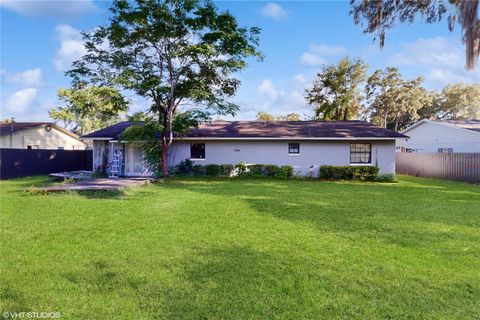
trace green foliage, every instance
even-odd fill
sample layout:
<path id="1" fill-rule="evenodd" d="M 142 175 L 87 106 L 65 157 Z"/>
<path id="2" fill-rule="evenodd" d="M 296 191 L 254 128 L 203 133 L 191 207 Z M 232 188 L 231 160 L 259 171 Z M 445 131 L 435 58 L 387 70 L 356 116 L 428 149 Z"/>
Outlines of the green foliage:
<path id="1" fill-rule="evenodd" d="M 193 166 L 192 171 L 194 176 L 202 176 L 204 175 L 212 177 L 230 177 L 235 175 L 239 177 L 264 177 L 288 179 L 293 178 L 293 167 L 289 166 L 266 165 L 260 164 L 255 164 L 249 165 L 245 163 L 240 163 L 235 166 L 228 164 L 219 165 L 215 164 L 209 164 L 204 166 L 198 165 Z M 184 175 L 180 169 L 181 163 L 174 168 L 175 175 Z"/>
<path id="2" fill-rule="evenodd" d="M 262 112 L 258 112 L 256 116 L 256 120 L 261 121 L 300 121 L 300 114 L 296 113 L 289 113 L 285 115 L 275 116 L 266 112 L 260 111 Z"/>
<path id="3" fill-rule="evenodd" d="M 448 13 L 448 26 L 451 32 L 458 21 L 463 31 L 462 34 L 462 40 L 466 46 L 466 65 L 468 69 L 474 69 L 479 55 L 480 29 L 479 8 L 478 1 L 465 1 L 453 0 L 447 1 L 443 0 L 431 1 L 408 1 L 388 0 L 376 1 L 350 0 L 352 8 L 350 12 L 354 17 L 355 24 L 363 24 L 365 33 L 375 33 L 375 39 L 379 39 L 380 47 L 384 46 L 385 39 L 387 30 L 403 22 L 412 23 L 415 19 L 420 18 L 428 23 L 434 23 L 441 20 Z"/>
<path id="4" fill-rule="evenodd" d="M 474 119 L 480 119 L 480 84 L 472 84 L 456 83 L 447 85 L 436 97 L 435 102 L 435 112 L 434 117 L 441 119 L 463 120 Z"/>
<path id="5" fill-rule="evenodd" d="M 262 176 L 265 172 L 265 165 L 259 164 L 254 164 L 249 166 L 248 167 L 248 171 L 250 175 L 255 176 Z"/>
<path id="6" fill-rule="evenodd" d="M 205 166 L 201 165 L 193 165 L 192 168 L 192 172 L 194 176 L 204 176 L 206 174 L 205 170 Z"/>
<path id="7" fill-rule="evenodd" d="M 395 182 L 397 181 L 395 175 L 393 174 L 381 174 L 376 177 L 374 181 L 377 182 Z"/>
<path id="8" fill-rule="evenodd" d="M 205 174 L 208 176 L 212 176 L 217 177 L 222 176 L 224 175 L 224 171 L 222 166 L 221 165 L 213 164 L 209 164 L 205 166 Z"/>
<path id="9" fill-rule="evenodd" d="M 379 168 L 375 166 L 339 166 L 321 165 L 319 172 L 319 176 L 321 179 L 336 180 L 349 180 L 370 181 L 374 181 L 377 176 L 378 176 Z"/>
<path id="10" fill-rule="evenodd" d="M 362 96 L 359 86 L 365 79 L 368 66 L 361 60 L 352 61 L 348 58 L 344 58 L 336 65 L 331 65 L 323 67 L 322 71 L 318 73 L 311 88 L 306 89 L 305 94 L 305 98 L 309 104 L 314 107 L 317 119 L 324 120 L 349 120 L 355 118 L 360 110 Z"/>
<path id="11" fill-rule="evenodd" d="M 102 129 L 119 121 L 121 115 L 128 111 L 128 102 L 119 91 L 111 87 L 102 86 L 98 87 L 94 86 L 87 86 L 83 83 L 79 83 L 71 89 L 58 89 L 58 98 L 66 105 L 59 107 L 53 108 L 49 110 L 50 117 L 56 121 L 61 121 L 74 132 L 79 135 L 83 135 L 96 130 Z"/>
<path id="12" fill-rule="evenodd" d="M 178 164 L 178 165 L 174 167 L 173 175 L 180 176 L 188 175 L 192 173 L 192 168 L 193 164 L 191 160 L 190 159 L 186 159 L 182 161 Z"/>
<path id="13" fill-rule="evenodd" d="M 423 78 L 420 77 L 413 80 L 404 80 L 396 67 L 390 67 L 383 70 L 376 70 L 368 79 L 365 87 L 366 99 L 367 105 L 363 117 L 370 120 L 375 124 L 380 126 L 398 131 L 403 130 L 419 118 L 418 110 L 429 107 L 432 103 L 433 99 L 432 95 L 425 90 L 422 86 Z"/>
<path id="14" fill-rule="evenodd" d="M 80 60 L 75 62 L 72 70 L 66 73 L 73 77 L 74 83 L 86 79 L 95 83 L 106 83 L 129 90 L 151 101 L 150 113 L 155 121 L 162 124 L 161 139 L 163 153 L 162 162 L 162 174 L 167 175 L 167 155 L 173 138 L 175 113 L 183 107 L 193 107 L 209 114 L 234 115 L 239 107 L 231 101 L 241 83 L 233 75 L 246 67 L 246 59 L 252 56 L 262 60 L 262 54 L 257 50 L 260 30 L 256 27 L 248 28 L 239 26 L 235 18 L 230 12 L 219 12 L 212 2 L 207 0 L 182 0 L 134 1 L 118 0 L 113 2 L 111 9 L 110 25 L 95 28 L 84 36 L 87 53 Z"/>

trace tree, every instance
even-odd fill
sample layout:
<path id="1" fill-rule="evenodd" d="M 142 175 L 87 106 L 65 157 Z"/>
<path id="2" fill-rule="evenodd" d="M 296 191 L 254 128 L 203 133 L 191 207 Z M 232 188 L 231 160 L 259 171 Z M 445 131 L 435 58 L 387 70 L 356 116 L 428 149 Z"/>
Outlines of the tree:
<path id="1" fill-rule="evenodd" d="M 59 99 L 66 105 L 50 109 L 49 114 L 52 119 L 62 122 L 74 132 L 79 135 L 83 135 L 92 131 L 104 128 L 117 122 L 121 114 L 128 111 L 128 102 L 117 89 L 106 87 L 87 86 L 84 84 L 77 84 L 76 87 L 69 89 L 59 89 L 58 94 Z"/>
<path id="2" fill-rule="evenodd" d="M 258 112 L 256 116 L 256 120 L 261 121 L 273 121 L 275 120 L 275 116 L 266 112 L 260 111 L 262 112 Z"/>
<path id="3" fill-rule="evenodd" d="M 450 84 L 445 87 L 438 96 L 436 100 L 436 117 L 442 119 L 464 120 L 471 119 L 480 119 L 480 84 L 471 84 L 457 83 L 455 84 Z"/>
<path id="4" fill-rule="evenodd" d="M 318 73 L 312 87 L 306 90 L 305 98 L 310 105 L 314 106 L 317 119 L 328 120 L 348 120 L 356 117 L 360 108 L 361 94 L 359 86 L 365 79 L 366 75 L 367 66 L 363 61 L 359 60 L 352 61 L 348 58 L 344 58 L 336 65 L 332 65 L 324 67 L 322 72 Z"/>
<path id="5" fill-rule="evenodd" d="M 207 111 L 211 114 L 232 115 L 238 110 L 238 106 L 229 101 L 238 88 L 240 81 L 233 77 L 234 73 L 246 67 L 246 58 L 252 56 L 262 59 L 261 53 L 257 50 L 260 30 L 255 27 L 247 29 L 239 26 L 234 16 L 227 12 L 218 12 L 215 6 L 209 0 L 139 0 L 135 1 L 115 0 L 111 8 L 112 15 L 109 26 L 97 27 L 93 32 L 84 34 L 87 54 L 74 63 L 74 68 L 66 73 L 72 76 L 74 82 L 84 78 L 96 83 L 106 83 L 130 90 L 151 101 L 150 112 L 155 120 L 155 127 L 161 131 L 161 160 L 162 174 L 167 177 L 168 171 L 167 155 L 173 138 L 172 123 L 175 115 L 180 108 L 192 108 Z"/>
<path id="6" fill-rule="evenodd" d="M 289 113 L 285 115 L 275 116 L 265 112 L 262 111 L 256 114 L 256 120 L 261 121 L 300 121 L 300 115 L 296 113 Z"/>
<path id="7" fill-rule="evenodd" d="M 363 24 L 364 20 L 366 24 L 364 29 L 364 33 L 374 33 L 382 48 L 385 42 L 386 31 L 396 25 L 398 20 L 401 24 L 405 22 L 412 23 L 419 15 L 428 23 L 434 23 L 442 20 L 448 13 L 448 26 L 451 32 L 458 21 L 462 29 L 462 40 L 466 47 L 466 66 L 469 70 L 475 68 L 480 51 L 480 30 L 479 7 L 479 0 L 434 0 L 403 1 L 395 0 L 379 0 L 375 1 L 359 0 L 350 0 L 351 10 L 356 24 Z"/>
<path id="8" fill-rule="evenodd" d="M 364 117 L 371 120 L 375 124 L 380 126 L 398 131 L 403 129 L 419 118 L 418 110 L 432 105 L 432 96 L 422 86 L 423 79 L 421 77 L 411 80 L 404 80 L 399 72 L 397 68 L 390 67 L 383 70 L 376 70 L 368 79 L 365 87 L 366 103 Z"/>

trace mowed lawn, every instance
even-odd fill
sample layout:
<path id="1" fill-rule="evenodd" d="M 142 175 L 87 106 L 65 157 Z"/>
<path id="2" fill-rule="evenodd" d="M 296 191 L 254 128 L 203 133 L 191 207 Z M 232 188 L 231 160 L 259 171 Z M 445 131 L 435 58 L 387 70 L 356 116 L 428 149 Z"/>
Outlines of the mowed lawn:
<path id="1" fill-rule="evenodd" d="M 1 311 L 58 311 L 64 319 L 347 319 L 478 319 L 480 315 L 480 186 L 401 176 L 398 183 L 367 183 L 255 180 L 177 180 L 131 189 L 123 193 L 73 193 L 42 195 L 23 192 L 25 187 L 43 184 L 48 180 L 42 176 L 1 182 L 1 268 L 0 279 Z"/>

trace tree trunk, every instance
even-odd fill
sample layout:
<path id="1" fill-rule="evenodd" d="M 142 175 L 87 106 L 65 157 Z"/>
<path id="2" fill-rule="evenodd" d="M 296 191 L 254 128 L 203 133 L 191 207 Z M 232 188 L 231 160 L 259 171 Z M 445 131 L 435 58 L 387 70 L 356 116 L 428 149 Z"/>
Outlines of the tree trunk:
<path id="1" fill-rule="evenodd" d="M 162 176 L 167 178 L 168 174 L 168 154 L 169 148 L 172 142 L 173 137 L 172 128 L 172 112 L 168 110 L 164 116 L 164 119 L 162 137 Z"/>

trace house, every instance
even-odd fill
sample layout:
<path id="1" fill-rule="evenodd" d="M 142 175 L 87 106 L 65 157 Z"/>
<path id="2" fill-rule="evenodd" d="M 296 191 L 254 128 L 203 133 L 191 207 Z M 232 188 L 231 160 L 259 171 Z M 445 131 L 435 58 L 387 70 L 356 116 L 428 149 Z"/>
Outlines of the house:
<path id="1" fill-rule="evenodd" d="M 0 123 L 0 148 L 27 149 L 54 149 L 77 150 L 82 150 L 86 149 L 87 144 L 81 140 L 78 136 L 54 123 L 46 122 L 15 122 L 11 123 Z"/>
<path id="2" fill-rule="evenodd" d="M 186 159 L 190 159 L 194 164 L 236 164 L 241 162 L 261 164 L 291 165 L 299 175 L 316 174 L 320 165 L 355 165 L 370 166 L 377 165 L 380 169 L 380 173 L 395 173 L 395 139 L 407 137 L 405 135 L 360 121 L 333 121 L 329 122 L 311 121 L 275 121 L 271 122 L 255 121 L 214 121 L 200 124 L 198 128 L 191 130 L 188 134 L 175 137 L 168 155 L 169 167 L 174 166 Z M 93 158 L 94 168 L 108 166 L 112 161 L 112 155 L 122 155 L 121 174 L 128 176 L 148 175 L 149 171 L 144 162 L 139 144 L 126 143 L 121 137 L 122 133 L 134 123 L 122 122 L 84 136 L 81 138 L 93 140 Z"/>
<path id="3" fill-rule="evenodd" d="M 401 151 L 411 152 L 430 153 L 444 152 L 453 153 L 480 153 L 480 120 L 422 120 L 401 132 L 409 136 L 409 140 L 403 140 L 398 142 L 398 146 Z"/>

